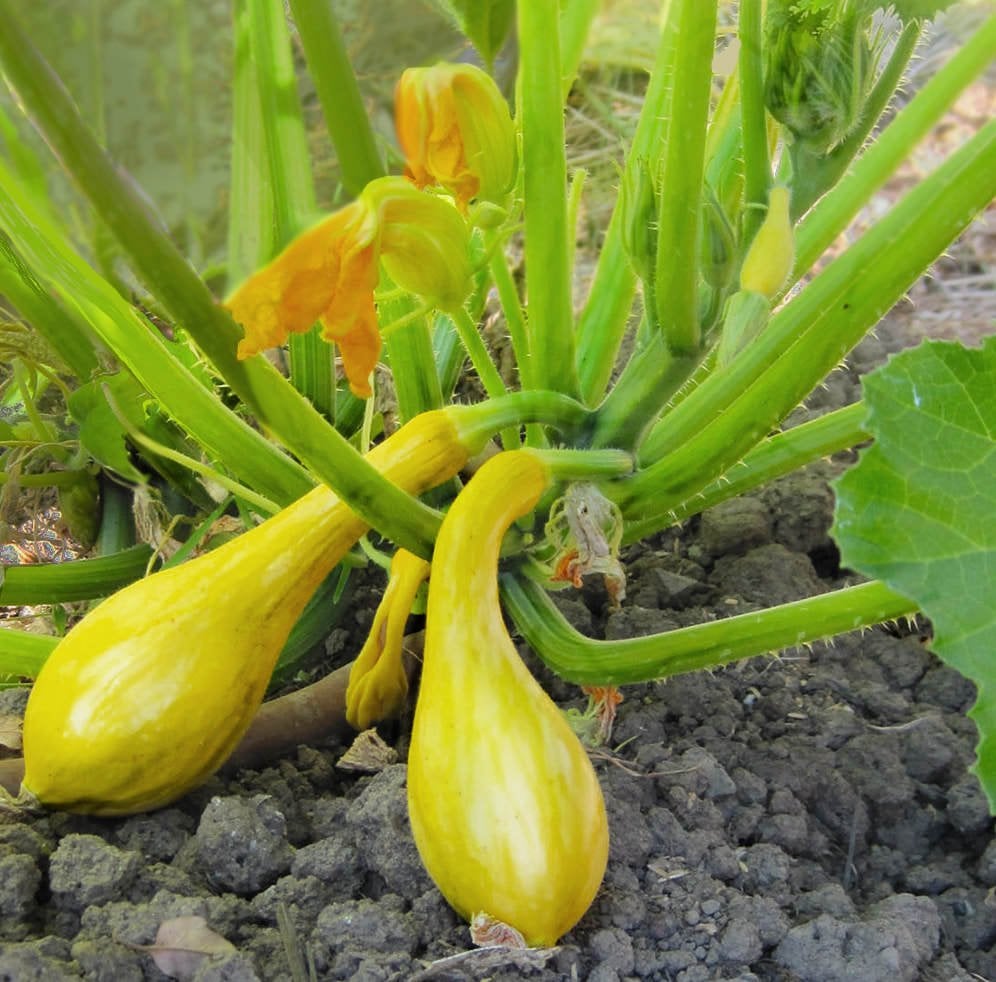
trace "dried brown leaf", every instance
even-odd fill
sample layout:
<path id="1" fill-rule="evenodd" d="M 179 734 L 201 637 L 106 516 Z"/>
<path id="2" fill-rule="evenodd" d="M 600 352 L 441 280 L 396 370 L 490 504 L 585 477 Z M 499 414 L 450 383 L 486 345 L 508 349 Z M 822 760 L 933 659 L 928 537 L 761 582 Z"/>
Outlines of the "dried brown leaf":
<path id="1" fill-rule="evenodd" d="M 202 916 L 183 916 L 163 921 L 160 926 L 154 944 L 129 946 L 149 954 L 161 972 L 181 982 L 188 982 L 193 979 L 201 965 L 208 959 L 227 954 L 236 950 L 233 944 L 209 928 Z"/>
<path id="2" fill-rule="evenodd" d="M 361 773 L 377 773 L 398 760 L 397 752 L 381 738 L 375 729 L 371 728 L 360 733 L 349 748 L 336 763 L 336 767 L 343 770 Z"/>

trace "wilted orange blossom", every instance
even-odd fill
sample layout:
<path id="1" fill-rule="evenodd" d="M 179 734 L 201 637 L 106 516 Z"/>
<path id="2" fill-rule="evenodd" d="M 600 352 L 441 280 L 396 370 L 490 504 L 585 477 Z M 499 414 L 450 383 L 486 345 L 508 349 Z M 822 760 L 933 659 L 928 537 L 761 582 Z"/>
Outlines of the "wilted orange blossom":
<path id="1" fill-rule="evenodd" d="M 398 286 L 422 296 L 443 309 L 451 310 L 463 303 L 470 289 L 469 234 L 465 221 L 450 202 L 417 190 L 402 177 L 387 177 L 370 182 L 358 198 L 296 237 L 277 257 L 242 284 L 225 304 L 246 333 L 237 350 L 240 359 L 284 343 L 290 334 L 307 332 L 317 320 L 322 324 L 322 337 L 337 344 L 352 393 L 363 399 L 371 394 L 369 378 L 379 359 L 381 342 L 374 299 L 381 260 Z"/>

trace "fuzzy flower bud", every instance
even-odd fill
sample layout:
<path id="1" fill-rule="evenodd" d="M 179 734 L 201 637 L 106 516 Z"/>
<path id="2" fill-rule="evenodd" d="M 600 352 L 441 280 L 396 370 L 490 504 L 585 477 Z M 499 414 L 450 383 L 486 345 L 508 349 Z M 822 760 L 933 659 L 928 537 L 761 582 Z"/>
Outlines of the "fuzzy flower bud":
<path id="1" fill-rule="evenodd" d="M 764 79 L 765 101 L 769 112 L 799 140 L 816 153 L 828 152 L 845 139 L 858 123 L 867 92 L 873 83 L 880 46 L 872 43 L 869 36 L 870 6 L 860 0 L 837 2 L 818 0 L 803 4 L 790 0 L 772 0 L 766 13 L 764 53 L 765 57 Z"/>

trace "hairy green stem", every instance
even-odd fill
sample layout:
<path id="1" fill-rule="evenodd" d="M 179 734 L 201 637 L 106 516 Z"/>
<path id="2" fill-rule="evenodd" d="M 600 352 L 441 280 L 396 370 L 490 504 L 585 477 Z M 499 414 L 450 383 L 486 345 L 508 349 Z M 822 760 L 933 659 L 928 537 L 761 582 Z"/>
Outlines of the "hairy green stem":
<path id="1" fill-rule="evenodd" d="M 592 411 L 576 400 L 555 391 L 529 390 L 511 393 L 473 405 L 454 405 L 449 408 L 469 443 L 484 444 L 489 437 L 501 430 L 531 422 L 540 423 L 551 427 L 560 434 L 566 444 L 581 445 L 589 439 L 593 416 Z"/>
<path id="2" fill-rule="evenodd" d="M 117 554 L 134 545 L 136 541 L 136 533 L 133 509 L 134 500 L 132 490 L 123 486 L 103 471 L 99 474 L 100 490 L 100 521 L 95 548 L 98 555 L 107 557 Z"/>
<path id="3" fill-rule="evenodd" d="M 533 382 L 540 387 L 577 395 L 578 387 L 574 356 L 574 337 L 566 193 L 567 187 L 557 0 L 534 0 L 518 5 L 518 31 L 520 54 L 518 86 L 521 103 L 522 157 L 524 187 L 526 280 Z"/>
<path id="4" fill-rule="evenodd" d="M 600 400 L 610 379 L 619 347 L 626 330 L 636 288 L 636 275 L 623 247 L 622 210 L 618 198 L 600 251 L 589 293 L 578 322 L 577 341 L 578 372 L 583 400 L 592 406 Z M 661 33 L 654 65 L 631 147 L 624 166 L 629 173 L 642 161 L 649 161 L 653 172 L 667 138 L 673 83 L 675 41 L 673 32 L 663 29 Z"/>
<path id="5" fill-rule="evenodd" d="M 593 450 L 559 449 L 531 449 L 527 452 L 535 454 L 542 459 L 555 479 L 562 481 L 590 481 L 623 476 L 632 472 L 634 465 L 633 455 L 620 450 L 610 449 Z"/>
<path id="6" fill-rule="evenodd" d="M 491 237 L 486 243 L 491 256 L 489 267 L 499 298 L 512 345 L 518 370 L 520 385 L 523 389 L 535 387 L 535 383 L 529 341 L 528 327 L 516 284 L 508 265 L 508 261 L 500 242 Z"/>
<path id="7" fill-rule="evenodd" d="M 671 511 L 627 522 L 623 542 L 635 542 L 742 493 L 765 484 L 827 455 L 852 447 L 870 437 L 864 426 L 866 411 L 863 403 L 856 403 L 775 435 L 759 444 L 719 480 L 707 486 L 697 495 Z"/>
<path id="8" fill-rule="evenodd" d="M 311 169 L 307 135 L 297 91 L 297 82 L 289 32 L 283 8 L 264 0 L 248 0 L 250 51 L 254 65 L 258 107 L 262 123 L 263 153 L 258 165 L 267 169 L 269 177 L 266 189 L 272 201 L 277 250 L 284 247 L 314 215 L 317 207 Z M 291 383 L 324 415 L 331 416 L 334 397 L 334 374 L 330 346 L 321 339 L 317 326 L 305 333 L 291 335 L 288 342 Z"/>
<path id="9" fill-rule="evenodd" d="M 578 72 L 590 28 L 600 6 L 599 0 L 571 0 L 571 2 L 563 5 L 560 17 L 561 85 L 562 103 L 566 100 Z"/>
<path id="10" fill-rule="evenodd" d="M 740 44 L 739 62 L 741 121 L 743 156 L 745 209 L 741 243 L 744 252 L 753 239 L 764 216 L 771 176 L 766 115 L 763 87 L 762 30 L 762 0 L 741 0 L 738 23 Z"/>
<path id="11" fill-rule="evenodd" d="M 613 641 L 597 641 L 583 636 L 568 624 L 542 587 L 533 581 L 509 572 L 501 576 L 501 596 L 518 629 L 545 663 L 562 678 L 580 684 L 624 684 L 642 682 L 720 665 L 825 638 L 916 613 L 917 605 L 877 580 L 785 605 L 645 637 Z"/>
<path id="12" fill-rule="evenodd" d="M 406 421 L 425 411 L 441 408 L 444 402 L 434 357 L 427 319 L 427 310 L 407 294 L 396 299 L 379 303 L 380 316 L 398 322 L 408 315 L 412 316 L 411 321 L 390 332 L 384 331 L 386 348 L 395 388 L 401 420 Z"/>
<path id="13" fill-rule="evenodd" d="M 654 287 L 657 325 L 664 334 L 670 352 L 680 357 L 695 355 L 701 343 L 698 304 L 702 186 L 705 162 L 704 157 L 712 79 L 712 61 L 715 42 L 716 0 L 673 0 L 669 8 L 668 29 L 675 31 L 674 84 L 682 96 L 671 100 L 671 114 L 659 197 L 657 242 Z"/>
<path id="14" fill-rule="evenodd" d="M 252 50 L 250 13 L 247 0 L 233 0 L 233 65 L 231 150 L 226 260 L 227 283 L 230 291 L 278 252 L 278 239 L 263 123 L 259 105 L 259 73 Z"/>
<path id="15" fill-rule="evenodd" d="M 673 354 L 661 332 L 654 332 L 641 349 L 634 353 L 620 377 L 597 411 L 593 447 L 615 446 L 632 449 L 638 446 L 643 436 L 656 419 L 660 411 L 685 382 L 700 360 L 699 354 L 684 356 Z"/>

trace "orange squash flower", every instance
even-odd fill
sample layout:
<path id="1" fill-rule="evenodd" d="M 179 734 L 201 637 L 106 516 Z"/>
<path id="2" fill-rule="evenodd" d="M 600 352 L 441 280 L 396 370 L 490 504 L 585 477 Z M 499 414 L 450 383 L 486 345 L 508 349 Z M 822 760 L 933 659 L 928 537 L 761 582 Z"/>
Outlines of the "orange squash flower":
<path id="1" fill-rule="evenodd" d="M 320 319 L 323 337 L 338 344 L 351 390 L 359 397 L 370 396 L 369 376 L 378 361 L 381 344 L 373 295 L 378 279 L 378 230 L 375 211 L 361 198 L 341 209 L 295 238 L 272 262 L 251 276 L 225 304 L 246 333 L 237 350 L 240 360 L 283 343 L 291 333 L 305 333 Z"/>
<path id="2" fill-rule="evenodd" d="M 454 195 L 463 209 L 475 197 L 500 204 L 513 183 L 516 166 L 516 150 L 514 126 L 506 103 L 493 80 L 487 73 L 473 65 L 441 63 L 431 67 L 409 68 L 403 73 L 396 89 L 395 106 L 398 139 L 407 160 L 408 175 L 420 187 L 437 183 Z"/>
<path id="3" fill-rule="evenodd" d="M 449 311 L 461 305 L 470 291 L 469 234 L 465 220 L 449 202 L 417 190 L 401 177 L 387 177 L 370 182 L 358 198 L 298 236 L 272 261 L 244 282 L 224 304 L 246 333 L 237 350 L 240 360 L 285 342 L 290 333 L 306 333 L 317 320 L 322 323 L 322 337 L 338 345 L 349 386 L 356 396 L 366 399 L 371 393 L 369 378 L 379 359 L 381 344 L 374 298 L 381 260 L 398 285 Z"/>

